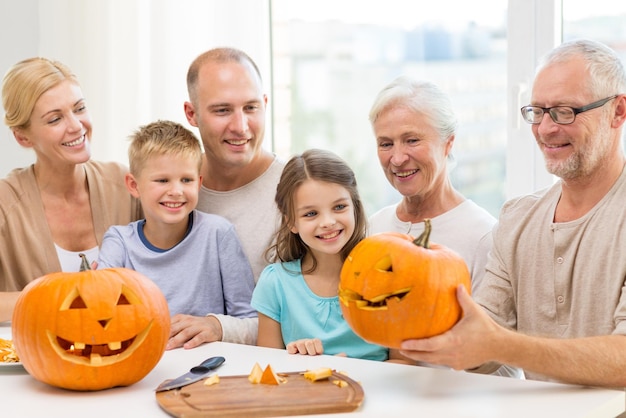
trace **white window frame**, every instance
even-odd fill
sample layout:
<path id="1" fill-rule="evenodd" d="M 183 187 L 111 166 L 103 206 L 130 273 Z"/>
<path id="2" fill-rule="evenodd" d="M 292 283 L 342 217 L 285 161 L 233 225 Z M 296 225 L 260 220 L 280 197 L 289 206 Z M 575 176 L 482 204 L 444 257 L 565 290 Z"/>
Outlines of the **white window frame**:
<path id="1" fill-rule="evenodd" d="M 562 0 L 508 0 L 507 40 L 508 44 L 507 73 L 508 97 L 506 166 L 507 170 L 505 191 L 508 198 L 525 194 L 550 186 L 554 181 L 554 177 L 546 171 L 543 158 L 537 146 L 529 125 L 522 120 L 519 108 L 529 103 L 532 83 L 536 65 L 543 55 L 562 42 Z"/>

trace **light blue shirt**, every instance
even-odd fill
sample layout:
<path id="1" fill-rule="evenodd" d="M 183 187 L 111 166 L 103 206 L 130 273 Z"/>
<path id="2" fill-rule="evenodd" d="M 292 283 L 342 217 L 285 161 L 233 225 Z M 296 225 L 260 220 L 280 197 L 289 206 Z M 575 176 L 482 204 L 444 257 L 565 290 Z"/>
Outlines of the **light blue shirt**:
<path id="1" fill-rule="evenodd" d="M 252 298 L 252 306 L 260 313 L 280 323 L 283 340 L 286 346 L 289 342 L 301 339 L 319 338 L 323 342 L 324 354 L 332 355 L 342 353 L 350 357 L 383 361 L 388 359 L 388 350 L 384 347 L 367 343 L 353 332 L 342 315 L 338 297 L 321 297 L 312 292 L 306 283 L 302 274 L 300 259 L 291 262 L 271 264 L 264 269 L 255 288 Z"/>

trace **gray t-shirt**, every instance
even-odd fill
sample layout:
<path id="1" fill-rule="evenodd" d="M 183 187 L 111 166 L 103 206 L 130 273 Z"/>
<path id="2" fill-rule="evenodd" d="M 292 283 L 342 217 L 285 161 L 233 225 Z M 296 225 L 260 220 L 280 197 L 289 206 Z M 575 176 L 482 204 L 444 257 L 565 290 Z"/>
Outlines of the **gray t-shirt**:
<path id="1" fill-rule="evenodd" d="M 465 260 L 472 278 L 472 291 L 478 286 L 483 276 L 488 253 L 491 249 L 492 241 L 491 231 L 497 220 L 487 211 L 470 200 L 466 200 L 452 209 L 431 219 L 432 231 L 430 237 L 430 241 L 447 247 L 455 251 Z M 373 234 L 381 232 L 397 232 L 411 235 L 416 238 L 424 231 L 424 222 L 415 223 L 405 222 L 398 219 L 396 212 L 397 204 L 382 209 L 370 217 L 369 233 Z"/>
<path id="2" fill-rule="evenodd" d="M 197 316 L 205 316 L 210 313 L 246 318 L 258 316 L 250 304 L 254 283 L 251 268 L 243 252 L 233 225 L 223 218 L 193 210 L 190 215 L 190 227 L 184 239 L 171 249 L 163 250 L 152 246 L 143 235 L 143 219 L 124 226 L 113 226 L 105 233 L 98 261 L 98 268 L 117 267 L 124 267 L 138 271 L 155 282 L 165 295 L 171 316 L 179 313 Z"/>
<path id="3" fill-rule="evenodd" d="M 268 264 L 264 256 L 266 249 L 273 243 L 276 232 L 280 224 L 280 215 L 275 203 L 276 188 L 285 164 L 276 157 L 269 168 L 260 176 L 251 182 L 237 189 L 228 191 L 214 191 L 202 186 L 200 190 L 197 209 L 203 212 L 220 215 L 229 220 L 235 227 L 245 253 L 248 257 L 256 283 L 264 267 Z"/>

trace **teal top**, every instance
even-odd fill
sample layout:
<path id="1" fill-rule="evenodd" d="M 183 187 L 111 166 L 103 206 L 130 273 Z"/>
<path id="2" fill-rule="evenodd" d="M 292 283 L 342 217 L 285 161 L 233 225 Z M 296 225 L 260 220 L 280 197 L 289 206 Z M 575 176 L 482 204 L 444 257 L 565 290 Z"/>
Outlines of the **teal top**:
<path id="1" fill-rule="evenodd" d="M 345 353 L 349 357 L 382 361 L 388 359 L 388 348 L 368 343 L 354 333 L 342 316 L 338 296 L 332 297 L 321 297 L 312 292 L 306 283 L 302 274 L 300 259 L 289 262 L 272 264 L 267 266 L 261 274 L 252 296 L 252 307 L 264 315 L 280 323 L 283 340 L 286 346 L 289 342 L 301 339 L 319 338 L 323 342 L 324 354 L 333 354 Z"/>

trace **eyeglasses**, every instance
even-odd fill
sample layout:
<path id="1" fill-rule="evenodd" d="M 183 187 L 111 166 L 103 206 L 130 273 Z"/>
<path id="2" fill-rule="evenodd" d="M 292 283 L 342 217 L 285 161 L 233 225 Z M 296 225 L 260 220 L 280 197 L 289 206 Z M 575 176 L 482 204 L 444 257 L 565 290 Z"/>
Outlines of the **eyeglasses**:
<path id="1" fill-rule="evenodd" d="M 527 123 L 534 124 L 540 124 L 543 119 L 544 114 L 547 112 L 555 123 L 564 125 L 573 123 L 577 114 L 600 107 L 619 95 L 614 95 L 579 108 L 575 108 L 567 106 L 557 106 L 548 108 L 544 108 L 539 106 L 525 106 L 520 109 L 523 118 Z"/>

